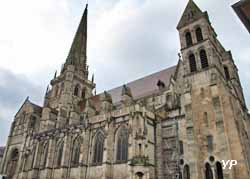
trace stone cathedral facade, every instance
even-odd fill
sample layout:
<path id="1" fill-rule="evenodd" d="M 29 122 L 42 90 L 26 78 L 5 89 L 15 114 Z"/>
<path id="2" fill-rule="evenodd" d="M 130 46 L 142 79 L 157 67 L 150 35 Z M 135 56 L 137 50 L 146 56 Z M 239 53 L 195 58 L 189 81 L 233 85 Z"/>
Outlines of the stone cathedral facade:
<path id="1" fill-rule="evenodd" d="M 87 6 L 75 36 L 69 53 L 59 75 L 55 74 L 46 92 L 43 106 L 39 106 L 26 99 L 14 118 L 5 150 L 0 171 L 11 179 L 183 179 L 250 179 L 250 119 L 244 98 L 237 67 L 234 62 L 231 52 L 226 50 L 217 39 L 217 35 L 209 20 L 208 13 L 201 10 L 193 1 L 189 0 L 188 4 L 177 26 L 180 38 L 181 52 L 176 62 L 177 65 L 114 89 L 98 94 L 93 93 L 95 86 L 94 79 L 89 80 L 88 75 L 87 54 Z M 237 160 L 238 164 L 231 169 L 223 169 L 222 160 Z"/>

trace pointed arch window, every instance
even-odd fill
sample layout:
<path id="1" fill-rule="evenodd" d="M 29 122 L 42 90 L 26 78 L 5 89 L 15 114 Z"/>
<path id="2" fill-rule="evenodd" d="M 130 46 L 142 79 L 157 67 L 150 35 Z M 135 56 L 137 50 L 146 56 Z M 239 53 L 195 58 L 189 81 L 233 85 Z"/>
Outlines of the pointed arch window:
<path id="1" fill-rule="evenodd" d="M 103 156 L 104 144 L 104 136 L 102 132 L 98 132 L 96 135 L 95 140 L 94 150 L 93 163 L 96 164 L 101 164 L 103 160 Z"/>
<path id="2" fill-rule="evenodd" d="M 196 34 L 197 42 L 199 42 L 203 40 L 203 37 L 202 30 L 199 26 L 196 30 Z"/>
<path id="3" fill-rule="evenodd" d="M 72 152 L 71 162 L 72 166 L 78 166 L 79 164 L 80 154 L 80 150 L 81 144 L 79 138 L 78 138 L 74 140 L 73 145 L 72 151 L 71 154 Z"/>
<path id="4" fill-rule="evenodd" d="M 226 79 L 226 80 L 230 80 L 230 76 L 228 67 L 226 66 L 224 66 L 224 71 Z"/>
<path id="5" fill-rule="evenodd" d="M 190 169 L 188 165 L 186 165 L 184 166 L 183 175 L 183 179 L 190 179 Z"/>
<path id="6" fill-rule="evenodd" d="M 203 69 L 208 67 L 209 65 L 208 64 L 208 60 L 207 55 L 205 50 L 201 50 L 200 53 L 200 55 L 201 65 Z"/>
<path id="7" fill-rule="evenodd" d="M 182 156 L 184 153 L 183 141 L 179 141 L 179 151 Z"/>
<path id="8" fill-rule="evenodd" d="M 188 47 L 192 46 L 193 43 L 191 33 L 190 32 L 186 32 L 185 36 L 186 42 L 186 46 Z"/>
<path id="9" fill-rule="evenodd" d="M 10 156 L 7 166 L 7 176 L 10 178 L 12 178 L 14 175 L 16 171 L 18 159 L 19 159 L 19 153 L 18 149 L 14 149 L 11 153 Z"/>
<path id="10" fill-rule="evenodd" d="M 205 179 L 213 179 L 213 173 L 211 167 L 209 163 L 206 163 L 205 168 Z"/>
<path id="11" fill-rule="evenodd" d="M 55 158 L 56 156 L 55 161 L 55 165 L 56 167 L 60 167 L 61 165 L 63 156 L 64 142 L 63 141 L 59 143 L 60 144 L 56 146 L 58 146 L 56 150 L 56 153 Z"/>
<path id="12" fill-rule="evenodd" d="M 40 166 L 40 168 L 45 168 L 47 163 L 48 153 L 49 146 L 48 142 L 46 143 L 45 143 L 43 147 L 41 153 L 42 151 L 41 155 Z"/>
<path id="13" fill-rule="evenodd" d="M 122 128 L 118 131 L 117 138 L 117 145 L 116 160 L 119 162 L 123 162 L 127 161 L 128 157 L 128 132 L 126 128 Z"/>
<path id="14" fill-rule="evenodd" d="M 74 96 L 78 96 L 79 94 L 80 88 L 81 87 L 77 84 L 74 89 Z"/>
<path id="15" fill-rule="evenodd" d="M 190 68 L 190 72 L 196 72 L 197 70 L 196 60 L 194 54 L 190 54 L 192 55 L 189 55 L 189 62 Z"/>
<path id="16" fill-rule="evenodd" d="M 220 162 L 217 162 L 216 165 L 216 171 L 217 179 L 224 179 L 223 175 L 223 171 L 222 166 Z"/>

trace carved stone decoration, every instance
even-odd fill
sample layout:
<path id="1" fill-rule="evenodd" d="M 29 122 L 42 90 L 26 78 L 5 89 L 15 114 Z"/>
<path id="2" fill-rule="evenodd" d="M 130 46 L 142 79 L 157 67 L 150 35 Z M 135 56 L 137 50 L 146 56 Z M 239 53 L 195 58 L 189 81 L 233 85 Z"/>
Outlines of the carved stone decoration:
<path id="1" fill-rule="evenodd" d="M 216 84 L 217 80 L 217 78 L 218 78 L 216 73 L 212 73 L 210 78 L 211 82 L 211 83 Z"/>

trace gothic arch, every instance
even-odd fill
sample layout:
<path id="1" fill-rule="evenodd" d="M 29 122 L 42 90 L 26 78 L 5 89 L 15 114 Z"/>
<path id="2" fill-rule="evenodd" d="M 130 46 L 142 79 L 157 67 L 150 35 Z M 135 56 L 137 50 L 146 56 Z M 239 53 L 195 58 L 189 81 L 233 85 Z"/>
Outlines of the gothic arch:
<path id="1" fill-rule="evenodd" d="M 183 179 L 190 179 L 190 169 L 189 165 L 186 164 L 184 167 L 183 172 Z"/>
<path id="2" fill-rule="evenodd" d="M 209 66 L 208 61 L 206 50 L 202 49 L 202 51 L 201 49 L 199 54 L 200 56 L 201 66 L 203 69 L 208 67 Z"/>
<path id="3" fill-rule="evenodd" d="M 205 179 L 213 179 L 213 172 L 211 167 L 209 163 L 206 163 L 205 166 Z"/>
<path id="4" fill-rule="evenodd" d="M 226 80 L 230 80 L 230 75 L 228 67 L 225 65 L 223 66 L 226 79 Z"/>
<path id="5" fill-rule="evenodd" d="M 179 140 L 179 151 L 180 155 L 183 155 L 184 153 L 184 145 L 182 140 Z"/>
<path id="6" fill-rule="evenodd" d="M 57 147 L 55 151 L 54 160 L 54 166 L 56 167 L 60 167 L 62 163 L 63 154 L 64 146 L 64 141 L 62 140 L 58 142 L 57 143 L 56 145 Z"/>
<path id="7" fill-rule="evenodd" d="M 196 72 L 197 71 L 197 67 L 195 55 L 194 54 L 190 54 L 188 58 L 189 58 L 189 60 L 190 72 Z"/>
<path id="8" fill-rule="evenodd" d="M 116 135 L 116 161 L 119 162 L 126 162 L 128 159 L 128 137 L 129 139 L 128 130 L 125 126 L 122 126 L 117 130 Z"/>
<path id="9" fill-rule="evenodd" d="M 93 158 L 93 163 L 96 164 L 101 164 L 103 162 L 103 158 L 104 144 L 105 139 L 104 134 L 102 131 L 97 131 L 97 132 L 94 139 Z"/>
<path id="10" fill-rule="evenodd" d="M 196 35 L 197 42 L 203 41 L 203 37 L 202 28 L 201 27 L 197 27 L 195 31 Z"/>
<path id="11" fill-rule="evenodd" d="M 18 149 L 17 148 L 13 148 L 15 149 L 12 149 L 11 153 L 10 153 L 8 162 L 7 167 L 7 171 L 6 171 L 8 178 L 12 178 L 14 175 L 17 169 L 17 165 L 19 157 L 20 154 Z"/>
<path id="12" fill-rule="evenodd" d="M 189 47 L 193 45 L 193 43 L 192 36 L 190 31 L 187 31 L 185 34 L 186 46 Z"/>
<path id="13" fill-rule="evenodd" d="M 76 137 L 73 142 L 71 154 L 72 155 L 71 158 L 71 165 L 74 166 L 78 166 L 79 164 L 81 149 L 81 139 L 80 137 Z"/>
<path id="14" fill-rule="evenodd" d="M 79 96 L 80 89 L 80 85 L 78 84 L 76 84 L 74 88 L 74 96 Z"/>
<path id="15" fill-rule="evenodd" d="M 38 152 L 39 154 L 38 153 L 38 158 L 37 162 L 39 163 L 37 163 L 39 168 L 45 168 L 47 161 L 48 156 L 49 142 L 43 142 L 41 143 L 40 143 Z"/>
<path id="16" fill-rule="evenodd" d="M 221 163 L 220 162 L 216 162 L 216 173 L 217 179 L 224 179 L 223 173 L 223 169 Z"/>

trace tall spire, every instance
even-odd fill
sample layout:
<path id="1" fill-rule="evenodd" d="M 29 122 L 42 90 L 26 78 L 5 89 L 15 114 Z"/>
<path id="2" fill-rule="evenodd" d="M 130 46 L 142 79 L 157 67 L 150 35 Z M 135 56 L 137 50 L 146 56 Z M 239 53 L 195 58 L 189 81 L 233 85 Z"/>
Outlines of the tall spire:
<path id="1" fill-rule="evenodd" d="M 204 14 L 201 10 L 193 0 L 189 0 L 187 5 L 181 18 L 178 24 L 177 29 L 179 29 L 190 23 L 194 20 L 195 20 L 200 17 Z"/>
<path id="2" fill-rule="evenodd" d="M 87 4 L 85 9 L 80 23 L 78 29 L 76 33 L 72 44 L 63 70 L 64 70 L 66 66 L 70 64 L 74 65 L 77 70 L 84 72 L 84 74 L 88 73 L 86 61 L 87 61 L 87 24 L 88 8 L 88 4 Z"/>

